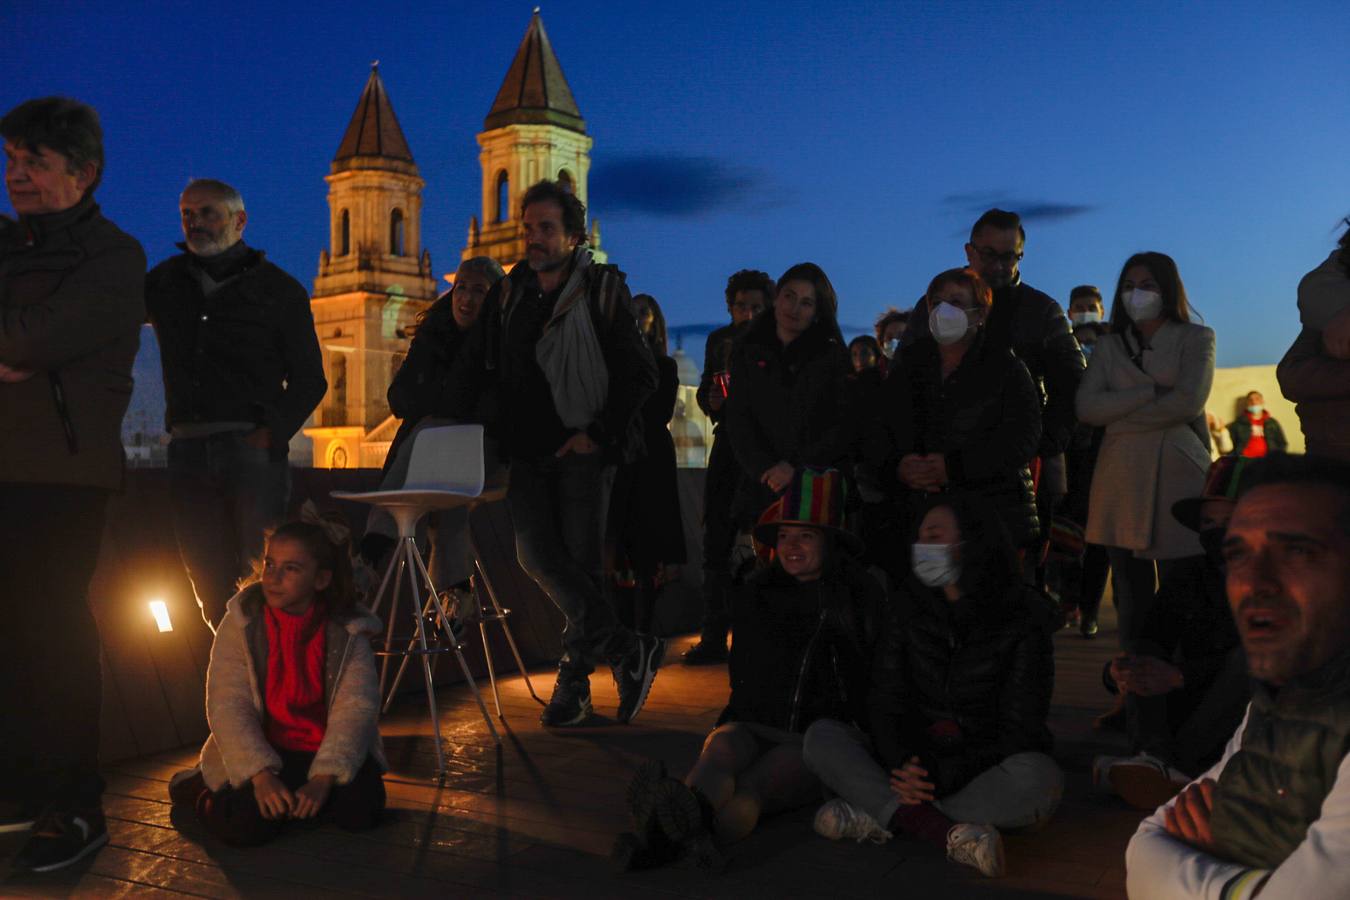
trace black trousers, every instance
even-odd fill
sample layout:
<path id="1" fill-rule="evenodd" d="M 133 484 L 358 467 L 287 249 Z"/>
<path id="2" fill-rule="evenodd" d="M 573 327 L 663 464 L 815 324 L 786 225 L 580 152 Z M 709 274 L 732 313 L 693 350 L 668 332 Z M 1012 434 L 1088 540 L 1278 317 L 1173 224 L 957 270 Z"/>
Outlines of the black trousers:
<path id="1" fill-rule="evenodd" d="M 241 788 L 227 786 L 216 792 L 204 791 L 196 803 L 196 813 L 205 828 L 215 837 L 233 846 L 257 846 L 269 842 L 279 834 L 287 820 L 270 820 L 263 817 L 251 783 Z M 334 785 L 324 806 L 317 817 L 318 821 L 333 823 L 346 830 L 358 831 L 375 827 L 387 800 L 379 768 L 372 758 L 368 757 L 351 782 L 345 785 Z M 278 776 L 290 790 L 295 791 L 307 782 L 309 769 L 314 757 L 314 753 L 279 751 L 284 765 Z"/>
<path id="2" fill-rule="evenodd" d="M 104 785 L 97 768 L 102 694 L 99 631 L 88 604 L 88 587 L 98 561 L 109 492 L 91 487 L 0 482 L 0 604 L 6 624 L 0 630 L 0 796 L 36 811 L 49 807 L 67 811 L 99 808 Z"/>
<path id="3" fill-rule="evenodd" d="M 703 602 L 703 635 L 724 640 L 729 626 L 727 593 L 730 587 L 729 559 L 736 540 L 737 527 L 733 514 L 733 504 L 742 472 L 734 457 L 729 438 L 720 429 L 715 434 L 705 475 L 703 533 Z"/>
<path id="4" fill-rule="evenodd" d="M 1239 646 L 1230 651 L 1217 671 L 1203 683 L 1186 685 L 1181 689 L 1164 695 L 1144 697 L 1131 694 L 1126 697 L 1127 725 L 1133 751 L 1148 752 L 1189 775 L 1198 776 L 1219 760 L 1227 743 L 1241 722 L 1250 698 L 1250 682 L 1243 648 Z"/>

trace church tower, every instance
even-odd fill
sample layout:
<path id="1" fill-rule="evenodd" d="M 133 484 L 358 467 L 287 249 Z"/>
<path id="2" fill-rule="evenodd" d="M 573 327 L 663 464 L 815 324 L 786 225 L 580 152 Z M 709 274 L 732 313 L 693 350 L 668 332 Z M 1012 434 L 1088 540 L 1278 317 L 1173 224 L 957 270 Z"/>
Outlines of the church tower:
<path id="1" fill-rule="evenodd" d="M 375 64 L 325 179 L 329 184 L 330 246 L 321 252 L 311 303 L 330 389 L 305 434 L 313 440 L 313 466 L 323 468 L 380 466 L 397 420 L 392 419 L 384 396 L 408 349 L 408 329 L 418 313 L 436 299 L 429 252 L 421 247 L 420 224 L 422 181 Z"/>
<path id="2" fill-rule="evenodd" d="M 585 204 L 592 138 L 586 134 L 584 121 L 544 29 L 537 7 L 478 137 L 482 175 L 482 215 L 471 220 L 467 245 L 461 257 L 490 256 L 508 268 L 524 257 L 524 243 L 519 216 L 519 203 L 527 188 L 548 178 L 568 185 Z M 599 262 L 607 260 L 600 250 L 598 227 L 592 219 L 588 245 Z"/>

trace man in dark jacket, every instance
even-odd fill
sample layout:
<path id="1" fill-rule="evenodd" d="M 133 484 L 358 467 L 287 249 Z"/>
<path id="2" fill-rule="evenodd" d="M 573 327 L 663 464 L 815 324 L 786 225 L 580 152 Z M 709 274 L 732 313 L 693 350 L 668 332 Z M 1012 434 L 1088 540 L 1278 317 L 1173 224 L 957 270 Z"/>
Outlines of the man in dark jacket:
<path id="1" fill-rule="evenodd" d="M 684 653 L 683 662 L 690 665 L 723 662 L 727 659 L 727 632 L 729 625 L 727 595 L 731 579 L 729 562 L 737 531 L 732 512 L 732 504 L 742 475 L 722 424 L 728 392 L 731 349 L 735 339 L 770 304 L 773 294 L 773 281 L 765 272 L 747 269 L 736 272 L 728 280 L 724 294 L 732 322 L 712 332 L 706 342 L 703 371 L 697 394 L 698 405 L 714 424 L 713 443 L 705 473 L 703 528 L 703 592 L 704 612 L 700 640 Z"/>
<path id="2" fill-rule="evenodd" d="M 985 327 L 987 341 L 994 346 L 1009 347 L 1027 367 L 1042 397 L 1042 432 L 1038 451 L 1037 506 L 1043 532 L 1048 534 L 1056 499 L 1068 492 L 1063 454 L 1073 434 L 1075 396 L 1086 364 L 1062 308 L 1054 299 L 1021 281 L 1019 266 L 1024 254 L 1025 232 L 1018 213 L 991 208 L 976 220 L 964 249 L 968 263 L 993 290 L 993 306 Z M 901 340 L 905 348 L 930 333 L 926 301 L 921 298 Z"/>
<path id="3" fill-rule="evenodd" d="M 5 184 L 18 221 L 0 217 L 0 603 L 4 604 L 5 625 L 0 631 L 0 832 L 33 831 L 17 860 L 17 868 L 44 872 L 65 866 L 98 849 L 109 840 L 100 803 L 104 784 L 98 773 L 101 679 L 99 633 L 86 596 L 99 556 L 108 495 L 121 488 L 124 461 L 119 431 L 133 391 L 131 373 L 143 320 L 144 254 L 139 244 L 104 217 L 92 196 L 103 171 L 102 133 L 96 111 L 78 101 L 53 97 L 24 102 L 0 119 L 6 161 Z"/>
<path id="4" fill-rule="evenodd" d="M 657 367 L 634 319 L 624 275 L 616 267 L 596 264 L 585 247 L 585 207 L 574 194 L 549 180 L 529 188 L 522 199 L 522 219 L 527 255 L 490 293 L 481 322 L 489 363 L 498 369 L 502 415 L 501 432 L 510 465 L 508 504 L 514 524 L 519 562 L 567 617 L 555 691 L 540 720 L 547 726 L 578 725 L 591 714 L 589 676 L 598 662 L 611 665 L 619 695 L 618 721 L 628 723 L 642 709 L 666 642 L 637 634 L 619 624 L 604 592 L 601 555 L 616 463 L 632 461 L 642 450 L 640 408 L 657 384 Z"/>
<path id="5" fill-rule="evenodd" d="M 1285 454 L 1254 462 L 1245 474 L 1223 544 L 1228 602 L 1244 646 L 1253 683 L 1251 704 L 1217 763 L 1141 824 L 1126 851 L 1127 890 L 1132 897 L 1350 897 L 1350 763 L 1350 468 L 1343 462 Z"/>
<path id="6" fill-rule="evenodd" d="M 1281 426 L 1265 409 L 1263 395 L 1257 391 L 1252 391 L 1245 396 L 1245 408 L 1236 420 L 1227 426 L 1233 443 L 1233 456 L 1256 458 L 1287 451 L 1288 443 Z"/>
<path id="7" fill-rule="evenodd" d="M 263 531 L 283 516 L 289 496 L 288 442 L 322 399 L 327 387 L 307 292 L 302 285 L 241 240 L 247 217 L 239 191 L 222 182 L 201 178 L 190 183 L 179 198 L 185 251 L 158 264 L 146 278 L 146 306 L 159 342 L 167 405 L 168 463 L 175 530 L 181 555 L 208 628 L 219 622 L 238 581 L 261 552 Z"/>

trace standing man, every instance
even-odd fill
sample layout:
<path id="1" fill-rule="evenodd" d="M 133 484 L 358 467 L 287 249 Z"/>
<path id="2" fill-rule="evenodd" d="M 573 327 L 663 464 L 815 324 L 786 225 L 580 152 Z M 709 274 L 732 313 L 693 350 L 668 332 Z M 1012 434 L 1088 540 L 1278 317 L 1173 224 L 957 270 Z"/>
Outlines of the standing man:
<path id="1" fill-rule="evenodd" d="M 101 699 L 100 636 L 86 596 L 99 556 L 108 496 L 122 485 L 124 461 L 119 430 L 132 393 L 131 373 L 144 317 L 143 292 L 145 257 L 140 245 L 105 218 L 92 197 L 103 172 L 102 131 L 96 110 L 69 98 L 51 97 L 24 102 L 0 119 L 7 192 L 18 221 L 0 217 L 0 598 L 6 623 L 0 631 L 0 832 L 32 831 L 15 864 L 22 870 L 44 872 L 68 866 L 107 843 L 98 760 Z"/>
<path id="2" fill-rule="evenodd" d="M 521 204 L 527 258 L 491 290 L 483 318 L 485 334 L 498 327 L 501 340 L 488 337 L 488 360 L 499 368 L 503 438 L 510 465 L 508 504 L 515 530 L 519 562 L 564 614 L 563 651 L 553 695 L 540 720 L 547 726 L 577 725 L 592 713 L 589 676 L 599 662 L 611 666 L 619 696 L 618 721 L 630 722 L 642 708 L 664 651 L 664 639 L 639 635 L 618 623 L 603 585 L 602 557 L 611 489 L 617 463 L 633 461 L 642 451 L 640 408 L 657 386 L 657 368 L 634 317 L 624 275 L 616 267 L 594 263 L 585 243 L 585 207 L 575 195 L 553 181 L 542 181 L 526 191 Z"/>
<path id="3" fill-rule="evenodd" d="M 327 385 L 306 288 L 241 240 L 247 217 L 240 192 L 224 182 L 200 178 L 189 183 L 179 199 L 185 251 L 158 264 L 146 278 L 146 305 L 159 342 L 167 404 L 168 464 L 175 530 L 182 558 L 207 625 L 214 631 L 238 582 L 261 552 L 264 529 L 283 517 L 289 497 L 288 441 L 322 399 Z"/>
<path id="4" fill-rule="evenodd" d="M 1227 596 L 1254 681 L 1246 716 L 1216 764 L 1141 824 L 1126 851 L 1127 889 L 1131 897 L 1160 898 L 1340 898 L 1350 896 L 1350 678 L 1350 468 L 1345 463 L 1312 457 L 1280 455 L 1254 463 L 1247 469 L 1223 544 Z"/>
<path id="5" fill-rule="evenodd" d="M 728 371 L 732 344 L 748 323 L 765 309 L 774 293 L 773 281 L 765 272 L 745 269 L 731 275 L 724 291 L 731 323 L 713 331 L 706 341 L 703 372 L 697 394 L 698 405 L 714 424 L 713 443 L 705 473 L 703 563 L 703 590 L 704 612 L 700 639 L 684 653 L 683 662 L 688 665 L 725 662 L 728 656 L 727 641 L 729 618 L 727 594 L 731 586 L 730 558 L 737 534 L 737 523 L 733 522 L 732 505 L 742 473 L 722 426 L 723 414 L 730 388 Z"/>
<path id="6" fill-rule="evenodd" d="M 1246 395 L 1246 406 L 1237 420 L 1227 426 L 1233 444 L 1232 455 L 1250 458 L 1255 458 L 1286 452 L 1288 445 L 1281 426 L 1265 409 L 1263 395 L 1255 390 Z"/>
<path id="7" fill-rule="evenodd" d="M 1086 364 L 1062 308 L 1054 299 L 1021 281 L 1020 262 L 1024 257 L 1025 233 L 1017 213 L 994 208 L 981 215 L 974 224 L 965 251 L 968 264 L 993 290 L 993 305 L 984 328 L 986 345 L 1008 347 L 1026 365 L 1042 396 L 1042 435 L 1038 451 L 1037 506 L 1043 534 L 1048 534 L 1055 501 L 1068 491 L 1063 453 L 1072 436 L 1076 418 L 1074 410 L 1076 392 Z M 930 333 L 925 299 L 920 300 L 901 339 L 905 348 Z"/>

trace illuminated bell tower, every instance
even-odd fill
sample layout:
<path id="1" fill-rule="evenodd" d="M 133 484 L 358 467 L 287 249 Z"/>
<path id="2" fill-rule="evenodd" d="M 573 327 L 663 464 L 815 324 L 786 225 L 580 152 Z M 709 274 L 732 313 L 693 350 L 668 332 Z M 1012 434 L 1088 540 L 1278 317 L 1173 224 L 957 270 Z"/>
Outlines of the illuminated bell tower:
<path id="1" fill-rule="evenodd" d="M 467 244 L 461 259 L 488 255 L 508 269 L 524 257 L 524 242 L 519 217 L 519 202 L 527 189 L 541 180 L 552 179 L 569 186 L 584 204 L 588 201 L 587 184 L 592 140 L 546 33 L 537 7 L 484 124 L 484 131 L 478 134 L 482 175 L 482 216 L 471 219 Z M 606 256 L 599 248 L 599 228 L 592 217 L 588 245 L 597 261 L 606 262 Z"/>
<path id="2" fill-rule="evenodd" d="M 321 252 L 311 303 L 330 389 L 305 434 L 312 438 L 314 467 L 377 467 L 383 459 L 381 442 L 371 443 L 372 431 L 388 430 L 387 389 L 410 344 L 408 331 L 417 314 L 436 298 L 429 253 L 421 247 L 420 224 L 422 181 L 375 64 L 325 179 L 329 184 L 330 246 Z"/>

